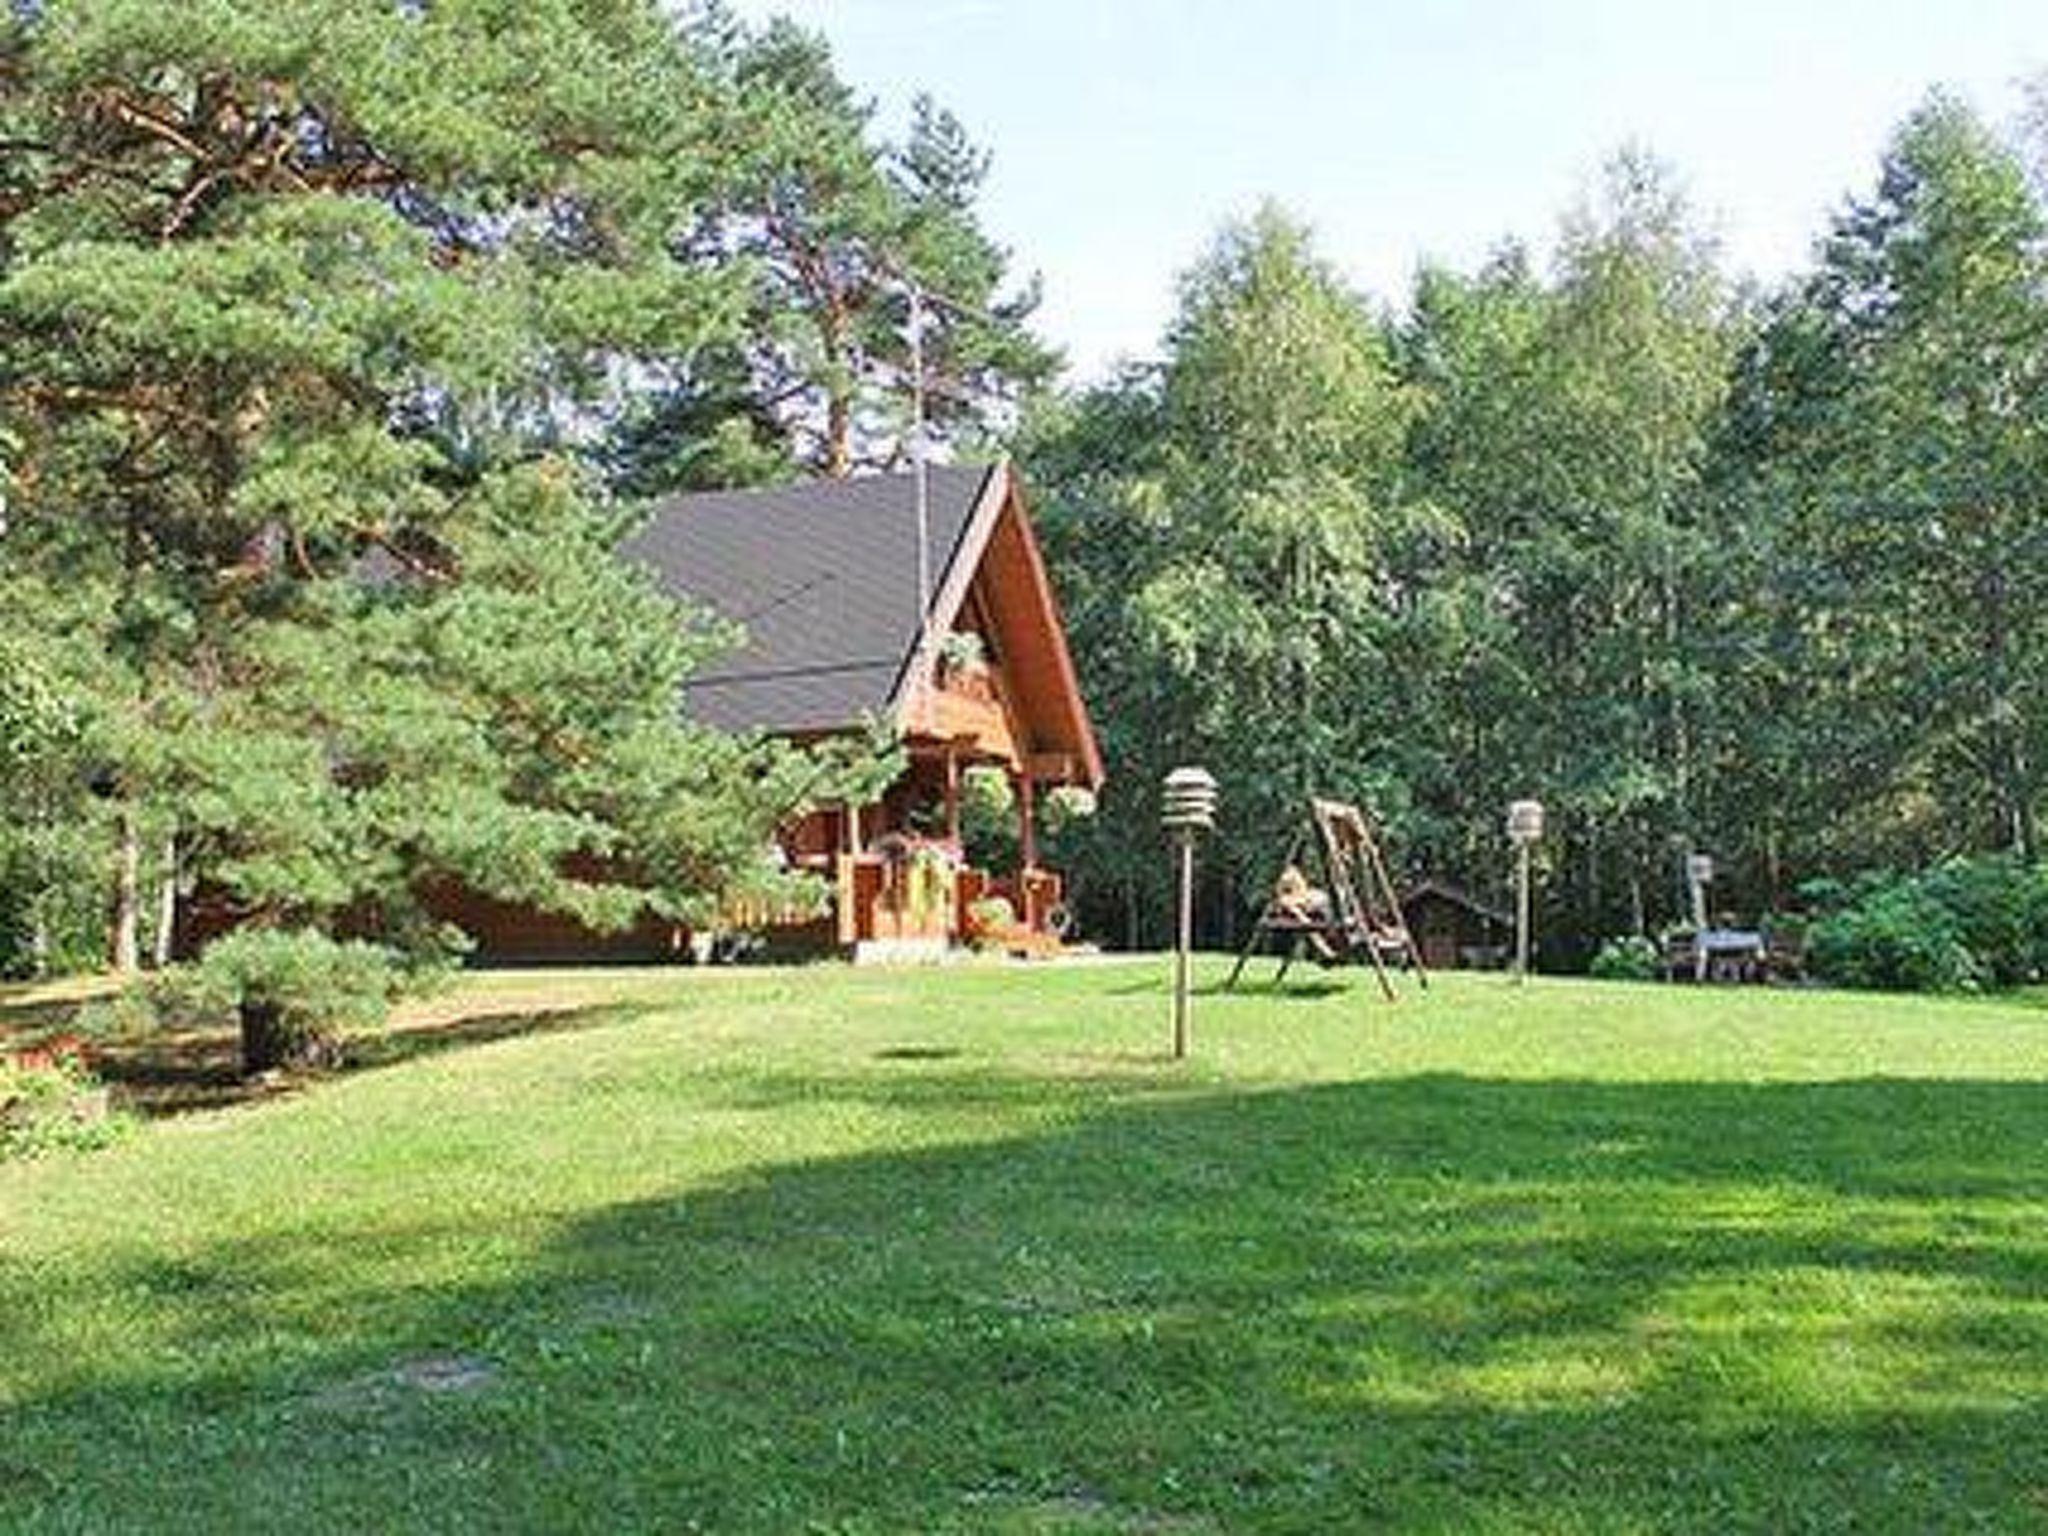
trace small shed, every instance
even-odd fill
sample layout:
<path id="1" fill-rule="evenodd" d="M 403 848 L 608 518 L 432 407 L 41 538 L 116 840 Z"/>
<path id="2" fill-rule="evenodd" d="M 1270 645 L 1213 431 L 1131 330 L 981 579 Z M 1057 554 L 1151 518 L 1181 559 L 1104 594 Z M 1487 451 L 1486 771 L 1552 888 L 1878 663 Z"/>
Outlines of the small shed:
<path id="1" fill-rule="evenodd" d="M 1511 914 L 1446 881 L 1427 879 L 1410 886 L 1401 896 L 1402 912 L 1429 969 L 1497 969 L 1507 964 L 1512 952 L 1514 926 Z"/>

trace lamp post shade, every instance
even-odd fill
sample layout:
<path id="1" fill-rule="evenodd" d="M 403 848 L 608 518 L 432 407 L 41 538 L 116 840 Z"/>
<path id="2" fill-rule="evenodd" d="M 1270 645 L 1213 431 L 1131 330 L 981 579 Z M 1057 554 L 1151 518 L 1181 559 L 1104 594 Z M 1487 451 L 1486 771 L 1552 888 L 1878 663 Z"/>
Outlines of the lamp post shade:
<path id="1" fill-rule="evenodd" d="M 1531 864 L 1533 847 L 1542 838 L 1544 827 L 1544 806 L 1534 798 L 1512 801 L 1507 810 L 1506 831 L 1516 853 L 1515 887 L 1516 893 L 1516 939 L 1514 975 L 1518 982 L 1526 979 L 1529 968 L 1532 928 L 1531 891 Z"/>
<path id="2" fill-rule="evenodd" d="M 1168 829 L 1211 830 L 1214 826 L 1218 797 L 1218 786 L 1211 775 L 1199 767 L 1181 767 L 1167 774 L 1163 783 L 1162 822 Z"/>

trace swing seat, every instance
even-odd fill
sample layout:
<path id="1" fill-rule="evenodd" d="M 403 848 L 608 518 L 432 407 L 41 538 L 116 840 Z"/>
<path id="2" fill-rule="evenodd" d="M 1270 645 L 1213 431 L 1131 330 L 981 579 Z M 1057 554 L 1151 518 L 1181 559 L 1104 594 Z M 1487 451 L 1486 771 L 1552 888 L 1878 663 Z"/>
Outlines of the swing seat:
<path id="1" fill-rule="evenodd" d="M 1354 804 L 1312 798 L 1309 832 L 1297 838 L 1276 888 L 1287 889 L 1289 881 L 1297 895 L 1268 899 L 1224 987 L 1234 988 L 1253 952 L 1263 946 L 1282 947 L 1281 962 L 1272 982 L 1278 986 L 1304 948 L 1310 949 L 1319 967 L 1330 968 L 1349 963 L 1370 963 L 1387 998 L 1397 997 L 1388 970 L 1388 959 L 1409 968 L 1426 989 L 1427 975 L 1363 813 Z M 1319 854 L 1324 880 L 1322 888 L 1307 887 L 1299 871 L 1305 841 Z M 1361 890 L 1372 892 L 1372 902 L 1361 898 Z"/>

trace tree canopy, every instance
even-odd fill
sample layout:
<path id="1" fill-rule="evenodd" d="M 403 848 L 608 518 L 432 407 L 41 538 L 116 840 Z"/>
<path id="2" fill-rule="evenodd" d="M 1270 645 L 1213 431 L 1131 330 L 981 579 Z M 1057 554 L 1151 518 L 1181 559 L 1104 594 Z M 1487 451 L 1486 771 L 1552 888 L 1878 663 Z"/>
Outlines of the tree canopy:
<path id="1" fill-rule="evenodd" d="M 220 893 L 245 922 L 373 934 L 412 953 L 444 941 L 424 898 L 439 881 L 616 925 L 648 903 L 680 914 L 756 875 L 774 825 L 830 784 L 834 765 L 784 747 L 717 737 L 680 716 L 681 681 L 726 635 L 613 558 L 622 520 L 580 447 L 612 408 L 620 378 L 736 336 L 746 310 L 743 274 L 683 259 L 680 237 L 711 181 L 717 91 L 656 4 L 251 5 L 215 0 L 177 8 L 97 0 L 16 13 L 6 51 L 7 194 L 0 211 L 0 417 L 9 445 L 7 572 L 66 601 L 27 604 L 10 626 L 104 659 L 85 697 L 121 835 L 119 959 L 131 964 L 138 845 L 171 838 L 182 877 Z"/>
<path id="2" fill-rule="evenodd" d="M 1816 267 L 1768 293 L 1731 282 L 1664 166 L 1630 149 L 1562 225 L 1546 270 L 1513 243 L 1472 273 L 1429 267 L 1394 314 L 1344 290 L 1299 227 L 1273 211 L 1226 231 L 1186 279 L 1159 370 L 1133 372 L 1044 417 L 1030 448 L 1091 694 L 1108 703 L 1116 782 L 1081 863 L 1106 881 L 1090 911 L 1111 932 L 1160 905 L 1151 795 L 1170 760 L 1203 760 L 1220 774 L 1232 809 L 1220 914 L 1259 900 L 1307 791 L 1361 795 L 1392 825 L 1409 867 L 1495 890 L 1505 867 L 1498 818 L 1509 799 L 1536 794 L 1552 807 L 1545 894 L 1560 961 L 1682 915 L 1682 854 L 1709 848 L 1725 870 L 1718 898 L 1756 912 L 1798 903 L 1803 882 L 1983 850 L 2039 851 L 2048 522 L 2042 199 L 2021 155 L 1956 101 L 1937 94 L 1899 128 L 1871 196 L 1853 199 L 1820 246 Z"/>
<path id="3" fill-rule="evenodd" d="M 1683 852 L 1719 854 L 1726 898 L 1756 911 L 1796 901 L 1803 881 L 1978 852 L 2039 859 L 2048 725 L 2048 241 L 2041 111 L 2009 137 L 1939 93 L 1899 125 L 1872 183 L 1831 221 L 1808 269 L 1768 288 L 1732 279 L 1666 166 L 1625 150 L 1539 255 L 1512 241 L 1473 271 L 1430 265 L 1394 304 L 1354 291 L 1305 226 L 1273 206 L 1225 225 L 1185 273 L 1158 360 L 1073 392 L 1029 321 L 1038 293 L 981 215 L 988 155 L 934 99 L 887 123 L 812 32 L 659 1 L 42 0 L 6 7 L 0 33 L 0 966 L 76 965 L 103 945 L 128 970 L 179 902 L 203 897 L 245 927 L 375 941 L 411 958 L 459 949 L 433 898 L 451 885 L 612 926 L 651 910 L 688 919 L 780 877 L 764 854 L 778 825 L 817 800 L 868 793 L 889 762 L 866 742 L 814 749 L 720 736 L 681 710 L 685 680 L 735 634 L 664 596 L 613 552 L 650 499 L 678 489 L 885 470 L 918 452 L 1021 454 L 1111 772 L 1102 815 L 1059 834 L 1088 921 L 1113 937 L 1157 937 L 1156 781 L 1182 760 L 1217 772 L 1234 832 L 1210 862 L 1219 927 L 1259 897 L 1309 792 L 1362 798 L 1393 828 L 1408 865 L 1487 890 L 1500 878 L 1500 809 L 1531 793 L 1553 807 L 1545 875 L 1561 961 L 1676 915 Z"/>

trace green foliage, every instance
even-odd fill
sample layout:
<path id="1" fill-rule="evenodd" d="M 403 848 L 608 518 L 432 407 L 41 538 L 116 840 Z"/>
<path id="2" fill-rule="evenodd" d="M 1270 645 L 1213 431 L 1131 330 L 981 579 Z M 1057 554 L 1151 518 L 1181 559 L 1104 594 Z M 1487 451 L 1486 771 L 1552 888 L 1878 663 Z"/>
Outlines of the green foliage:
<path id="1" fill-rule="evenodd" d="M 2048 463 L 2039 451 L 2048 412 L 2048 225 L 2017 156 L 1956 100 L 1934 96 L 1893 135 L 1877 184 L 1836 219 L 1816 271 L 1776 299 L 1740 370 L 1723 453 L 1728 513 L 1747 528 L 1736 705 L 1746 750 L 1730 761 L 1731 789 L 1755 810 L 1760 832 L 1809 872 L 1927 863 L 1959 848 L 2035 852 L 2048 704 Z"/>
<path id="2" fill-rule="evenodd" d="M 953 114 L 921 95 L 900 145 L 875 134 L 872 108 L 839 76 L 825 39 L 780 18 L 757 30 L 728 23 L 697 27 L 691 36 L 719 95 L 726 141 L 748 147 L 722 161 L 716 191 L 679 245 L 690 264 L 712 273 L 744 272 L 751 278 L 744 328 L 693 351 L 661 374 L 658 387 L 628 410 L 605 454 L 619 483 L 636 494 L 898 466 L 908 456 L 911 288 L 920 289 L 926 430 L 937 442 L 975 451 L 1000 438 L 1019 398 L 1049 381 L 1058 359 L 1026 326 L 1039 300 L 1035 284 L 1008 287 L 1009 255 L 983 231 L 974 207 L 989 164 Z"/>
<path id="3" fill-rule="evenodd" d="M 403 952 L 443 950 L 430 897 L 452 884 L 614 928 L 646 909 L 702 911 L 759 876 L 772 829 L 855 765 L 770 744 L 734 742 L 677 718 L 683 678 L 731 635 L 661 597 L 612 554 L 625 514 L 576 458 L 627 380 L 737 335 L 745 273 L 688 259 L 680 240 L 709 194 L 701 147 L 720 113 L 706 68 L 655 1 L 510 7 L 205 0 L 188 8 L 101 0 L 24 14 L 2 113 L 26 172 L 20 195 L 0 202 L 0 426 L 10 478 L 0 577 L 35 588 L 38 631 L 89 658 L 95 764 L 124 837 L 176 842 L 183 879 L 274 928 L 365 931 Z"/>
<path id="4" fill-rule="evenodd" d="M 1963 942 L 1957 916 L 1921 888 L 1909 882 L 1885 887 L 1815 923 L 1807 937 L 1808 964 L 1815 976 L 1838 985 L 1881 990 L 1941 992 L 1974 989 L 1982 979 L 1974 958 Z"/>
<path id="5" fill-rule="evenodd" d="M 1097 813 L 1100 804 L 1095 792 L 1083 785 L 1057 784 L 1045 794 L 1043 817 L 1048 835 L 1056 836 L 1077 823 L 1085 822 Z"/>
<path id="6" fill-rule="evenodd" d="M 1099 816 L 1066 839 L 1104 899 L 1145 890 L 1148 909 L 1162 893 L 1155 787 L 1170 766 L 1199 761 L 1225 783 L 1224 816 L 1234 834 L 1216 854 L 1246 887 L 1265 881 L 1313 792 L 1377 799 L 1393 778 L 1372 744 L 1386 743 L 1397 703 L 1392 690 L 1358 686 L 1395 668 L 1412 649 L 1403 579 L 1429 521 L 1400 491 L 1400 451 L 1417 401 L 1397 378 L 1386 333 L 1315 251 L 1308 231 L 1270 207 L 1225 231 L 1184 279 L 1164 370 L 1103 389 L 1039 424 L 1028 460 L 1076 651 L 1113 770 Z"/>
<path id="7" fill-rule="evenodd" d="M 1695 764 L 1690 716 L 1704 690 L 1682 615 L 1691 569 L 1712 552 L 1686 526 L 1732 343 L 1730 300 L 1660 171 L 1624 158 L 1600 202 L 1568 225 L 1556 278 L 1545 284 L 1510 250 L 1474 279 L 1425 272 L 1407 325 L 1391 330 L 1316 257 L 1304 232 L 1274 211 L 1225 234 L 1185 282 L 1163 375 L 1126 379 L 1043 424 L 1031 460 L 1084 675 L 1116 764 L 1101 824 L 1075 840 L 1084 862 L 1161 909 L 1155 784 L 1176 761 L 1200 761 L 1223 780 L 1227 838 L 1216 850 L 1245 899 L 1264 888 L 1315 793 L 1362 800 L 1388 823 L 1407 857 L 1484 883 L 1498 860 L 1497 808 L 1534 788 L 1553 806 L 1553 907 L 1567 936 L 1619 927 L 1673 829 L 1685 825 Z"/>
<path id="8" fill-rule="evenodd" d="M 1840 985 L 1903 991 L 1949 991 L 2025 985 L 2048 977 L 2048 867 L 2007 856 L 1952 860 L 1917 875 L 1870 874 L 1846 887 L 1820 883 L 1809 890 L 1828 909 L 1807 933 L 1807 962 L 1817 976 Z"/>
<path id="9" fill-rule="evenodd" d="M 1534 793 L 1550 807 L 1546 909 L 1568 959 L 1599 933 L 1643 926 L 1666 889 L 1655 876 L 1671 845 L 1715 825 L 1701 795 L 1712 737 L 1721 552 L 1703 501 L 1702 481 L 1742 317 L 1667 169 L 1632 152 L 1610 162 L 1596 196 L 1567 220 L 1554 273 L 1546 280 L 1511 246 L 1472 278 L 1434 270 L 1420 278 L 1402 349 L 1427 404 L 1409 444 L 1421 489 L 1452 519 L 1456 534 L 1434 579 L 1440 615 L 1435 663 L 1407 692 L 1419 708 L 1411 729 L 1429 743 L 1412 790 L 1437 861 L 1473 876 L 1498 860 L 1497 815 L 1510 799 Z"/>
<path id="10" fill-rule="evenodd" d="M 97 864 L 104 858 L 103 829 L 86 789 L 92 730 L 82 684 L 65 675 L 49 654 L 55 641 L 38 626 L 52 617 L 33 584 L 0 578 L 0 601 L 8 608 L 0 636 L 0 977 L 34 976 L 85 968 L 96 961 L 103 938 L 97 899 Z"/>
<path id="11" fill-rule="evenodd" d="M 1593 197 L 1567 220 L 1549 271 L 1511 244 L 1472 274 L 1429 268 L 1391 324 L 1331 277 L 1298 231 L 1274 214 L 1225 235 L 1185 282 L 1165 361 L 1039 415 L 1027 451 L 1048 546 L 1112 769 L 1103 818 L 1063 842 L 1095 929 L 1137 940 L 1168 906 L 1153 822 L 1158 777 L 1178 761 L 1204 761 L 1223 781 L 1227 835 L 1209 860 L 1224 900 L 1255 897 L 1308 790 L 1366 800 L 1392 828 L 1401 862 L 1487 887 L 1500 863 L 1499 808 L 1531 793 L 1551 806 L 1543 926 L 1566 963 L 1591 959 L 1592 939 L 1681 916 L 1680 854 L 1704 846 L 1721 860 L 1716 902 L 1754 913 L 1782 903 L 1802 879 L 1880 865 L 1923 866 L 1958 851 L 2037 848 L 2048 687 L 2048 223 L 2018 155 L 1955 101 L 1937 96 L 1899 128 L 1876 190 L 1838 218 L 1811 274 L 1761 298 L 1731 285 L 1663 168 L 1632 151 L 1616 158 Z"/>
<path id="12" fill-rule="evenodd" d="M 318 1062 L 331 1055 L 346 1034 L 376 1029 L 384 1024 L 400 978 L 387 951 L 363 942 L 338 942 L 318 932 L 243 928 L 211 943 L 187 976 L 190 988 L 180 997 L 181 1006 L 237 1017 L 243 1026 L 245 1054 L 255 1045 L 273 1054 L 274 1059 L 246 1063 L 252 1067 Z M 260 1019 L 261 1041 L 252 1040 L 251 1019 Z"/>
<path id="13" fill-rule="evenodd" d="M 1653 981 L 1662 975 L 1662 957 L 1658 944 L 1647 936 L 1635 934 L 1611 938 L 1603 942 L 1593 957 L 1587 973 L 1598 980 Z"/>
<path id="14" fill-rule="evenodd" d="M 109 1145 L 130 1128 L 130 1117 L 109 1110 L 106 1091 L 76 1055 L 33 1053 L 10 1056 L 0 1052 L 0 1161 L 37 1157 L 56 1152 L 91 1150 Z"/>
<path id="15" fill-rule="evenodd" d="M 1016 796 L 1011 780 L 1003 769 L 989 765 L 975 765 L 963 770 L 960 783 L 960 825 L 967 862 L 983 868 L 1006 870 L 1014 867 L 1019 857 Z"/>

